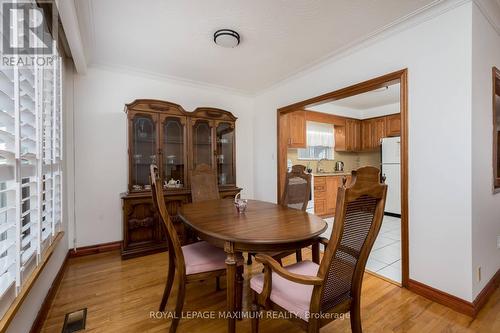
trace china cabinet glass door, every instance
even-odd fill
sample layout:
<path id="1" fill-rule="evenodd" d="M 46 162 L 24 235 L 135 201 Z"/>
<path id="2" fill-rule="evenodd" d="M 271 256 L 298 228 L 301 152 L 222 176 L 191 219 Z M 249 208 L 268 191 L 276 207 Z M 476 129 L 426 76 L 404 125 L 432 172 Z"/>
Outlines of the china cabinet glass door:
<path id="1" fill-rule="evenodd" d="M 150 164 L 158 162 L 157 161 L 156 123 L 152 116 L 137 114 L 132 120 L 132 147 L 131 180 L 132 190 L 144 190 L 146 185 L 149 185 L 149 171 Z"/>
<path id="2" fill-rule="evenodd" d="M 218 124 L 216 128 L 216 158 L 218 178 L 219 185 L 223 186 L 226 185 L 235 184 L 235 164 L 233 153 L 234 155 L 234 124 L 222 122 Z"/>
<path id="3" fill-rule="evenodd" d="M 212 162 L 213 158 L 212 139 L 212 124 L 207 120 L 203 120 L 199 119 L 195 121 L 192 129 L 193 153 L 193 169 L 195 169 L 198 165 L 202 164 L 206 164 L 213 167 Z"/>
<path id="4" fill-rule="evenodd" d="M 185 173 L 184 138 L 184 123 L 179 117 L 167 117 L 162 121 L 163 141 L 162 155 L 163 163 L 163 178 L 167 183 L 167 188 L 182 188 L 185 183 Z"/>

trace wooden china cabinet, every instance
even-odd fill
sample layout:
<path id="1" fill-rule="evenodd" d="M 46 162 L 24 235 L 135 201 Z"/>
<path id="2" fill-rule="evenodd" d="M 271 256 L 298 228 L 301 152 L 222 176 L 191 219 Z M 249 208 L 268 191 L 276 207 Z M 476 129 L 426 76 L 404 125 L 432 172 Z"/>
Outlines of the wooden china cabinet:
<path id="1" fill-rule="evenodd" d="M 149 167 L 151 163 L 157 163 L 164 187 L 164 196 L 169 213 L 183 243 L 189 242 L 190 234 L 182 225 L 177 215 L 177 211 L 180 206 L 191 201 L 190 182 L 190 170 L 194 170 L 199 164 L 207 164 L 217 170 L 220 198 L 233 197 L 242 190 L 236 186 L 235 157 L 235 123 L 237 118 L 227 111 L 219 109 L 202 107 L 188 113 L 179 105 L 165 101 L 144 99 L 135 101 L 125 106 L 128 122 L 128 154 L 129 158 L 128 191 L 121 194 L 123 210 L 123 234 L 122 255 L 124 259 L 165 250 L 167 246 L 163 226 L 153 205 L 149 183 Z"/>

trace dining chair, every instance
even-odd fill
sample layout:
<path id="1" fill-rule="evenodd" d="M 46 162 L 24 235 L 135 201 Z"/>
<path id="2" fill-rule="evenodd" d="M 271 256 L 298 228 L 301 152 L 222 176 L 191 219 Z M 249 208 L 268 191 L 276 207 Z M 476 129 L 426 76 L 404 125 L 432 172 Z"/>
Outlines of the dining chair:
<path id="1" fill-rule="evenodd" d="M 191 173 L 191 194 L 193 203 L 211 200 L 216 200 L 220 199 L 217 177 L 215 170 L 206 164 L 198 164 Z M 239 257 L 237 269 L 238 283 L 242 286 L 242 282 L 243 267 L 241 264 L 241 260 Z M 242 293 L 241 288 L 238 288 L 237 293 L 237 304 L 241 309 Z M 220 277 L 216 277 L 216 289 L 220 291 Z"/>
<path id="2" fill-rule="evenodd" d="M 283 267 L 270 256 L 258 254 L 256 260 L 264 264 L 264 273 L 253 277 L 250 282 L 252 293 L 252 333 L 258 333 L 259 320 L 257 313 L 261 307 L 292 313 L 291 319 L 308 332 L 317 333 L 321 327 L 338 318 L 344 313 L 349 312 L 352 332 L 362 332 L 360 313 L 360 298 L 362 281 L 367 259 L 380 229 L 383 217 L 387 190 L 387 185 L 379 182 L 380 170 L 373 167 L 364 167 L 352 172 L 351 184 L 346 188 L 346 177 L 338 191 L 335 221 L 330 239 L 322 238 L 318 240 L 326 246 L 323 257 L 319 265 L 307 260 L 289 266 Z"/>
<path id="3" fill-rule="evenodd" d="M 191 181 L 191 199 L 193 203 L 200 202 L 208 200 L 215 200 L 220 199 L 217 178 L 215 171 L 209 165 L 205 164 L 198 164 L 195 168 L 191 173 L 190 177 Z M 216 277 L 216 289 L 220 291 L 220 277 Z"/>
<path id="4" fill-rule="evenodd" d="M 206 164 L 199 164 L 191 173 L 191 190 L 192 202 L 199 202 L 209 200 L 215 200 L 220 199 L 216 171 Z"/>
<path id="5" fill-rule="evenodd" d="M 306 167 L 302 165 L 293 165 L 290 172 L 287 172 L 284 185 L 284 190 L 281 202 L 282 205 L 286 207 L 306 211 L 311 195 L 311 189 L 312 175 L 305 172 Z M 280 252 L 268 254 L 281 263 L 281 259 L 294 253 L 295 253 L 297 262 L 302 261 L 302 253 L 301 249 L 296 249 L 296 250 Z M 248 255 L 247 263 L 248 265 L 252 263 L 251 256 L 256 254 L 252 253 Z"/>
<path id="6" fill-rule="evenodd" d="M 177 287 L 178 291 L 174 315 L 170 329 L 170 333 L 176 332 L 182 310 L 184 303 L 186 284 L 192 282 L 206 280 L 210 278 L 217 278 L 226 274 L 225 253 L 222 249 L 215 247 L 204 241 L 197 242 L 192 244 L 181 246 L 177 233 L 168 213 L 164 199 L 161 181 L 158 174 L 158 169 L 156 165 L 150 165 L 150 177 L 151 189 L 154 205 L 165 227 L 168 246 L 168 271 L 167 280 L 162 299 L 160 304 L 159 311 L 164 311 L 174 282 L 174 278 L 177 273 Z"/>

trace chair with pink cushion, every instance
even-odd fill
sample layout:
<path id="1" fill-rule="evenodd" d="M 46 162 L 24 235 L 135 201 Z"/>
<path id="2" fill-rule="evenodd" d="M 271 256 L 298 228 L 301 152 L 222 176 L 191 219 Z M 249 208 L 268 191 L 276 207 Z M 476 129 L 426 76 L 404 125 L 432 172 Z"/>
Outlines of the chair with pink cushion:
<path id="1" fill-rule="evenodd" d="M 205 280 L 211 278 L 218 278 L 226 273 L 226 266 L 225 262 L 226 256 L 224 251 L 209 244 L 203 241 L 187 245 L 181 247 L 180 242 L 167 210 L 163 196 L 162 186 L 158 174 L 158 169 L 156 165 L 151 165 L 150 170 L 150 178 L 153 201 L 159 215 L 163 222 L 165 227 L 169 251 L 168 272 L 166 285 L 160 306 L 160 311 L 164 311 L 173 285 L 176 272 L 178 276 L 178 293 L 176 301 L 175 313 L 175 317 L 172 321 L 169 332 L 172 333 L 176 332 L 184 302 L 185 294 L 185 284 L 191 282 Z"/>
<path id="2" fill-rule="evenodd" d="M 283 268 L 278 262 L 268 255 L 257 255 L 256 260 L 264 264 L 264 273 L 253 277 L 250 282 L 253 296 L 252 310 L 256 312 L 263 308 L 293 313 L 292 319 L 308 332 L 318 332 L 321 327 L 336 319 L 344 313 L 350 312 L 351 328 L 353 332 L 362 332 L 360 313 L 360 297 L 362 281 L 367 259 L 380 229 L 383 217 L 387 189 L 387 185 L 380 183 L 380 170 L 373 167 L 364 167 L 352 172 L 352 183 L 346 188 L 346 179 L 338 191 L 336 215 L 330 240 L 323 238 L 318 240 L 326 246 L 322 260 L 319 265 L 309 261 L 303 261 Z M 259 317 L 255 313 L 252 317 L 252 333 L 258 333 Z"/>

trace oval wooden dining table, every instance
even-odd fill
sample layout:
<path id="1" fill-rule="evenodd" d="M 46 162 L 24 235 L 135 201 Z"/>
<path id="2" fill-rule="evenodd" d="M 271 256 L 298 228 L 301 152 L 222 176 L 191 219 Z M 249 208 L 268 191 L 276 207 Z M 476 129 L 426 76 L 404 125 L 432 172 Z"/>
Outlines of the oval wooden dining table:
<path id="1" fill-rule="evenodd" d="M 228 314 L 236 314 L 237 300 L 242 298 L 241 294 L 243 279 L 241 269 L 237 269 L 237 263 L 242 256 L 242 252 L 260 253 L 292 250 L 312 245 L 313 255 L 313 261 L 319 263 L 319 246 L 315 239 L 325 231 L 327 226 L 324 220 L 317 216 L 303 211 L 268 202 L 249 200 L 245 213 L 238 213 L 231 198 L 230 199 L 212 200 L 182 205 L 178 215 L 183 222 L 193 229 L 200 238 L 218 247 L 223 248 L 226 253 L 227 285 L 227 308 Z M 233 333 L 236 329 L 236 320 L 233 315 L 228 315 L 228 332 Z"/>

